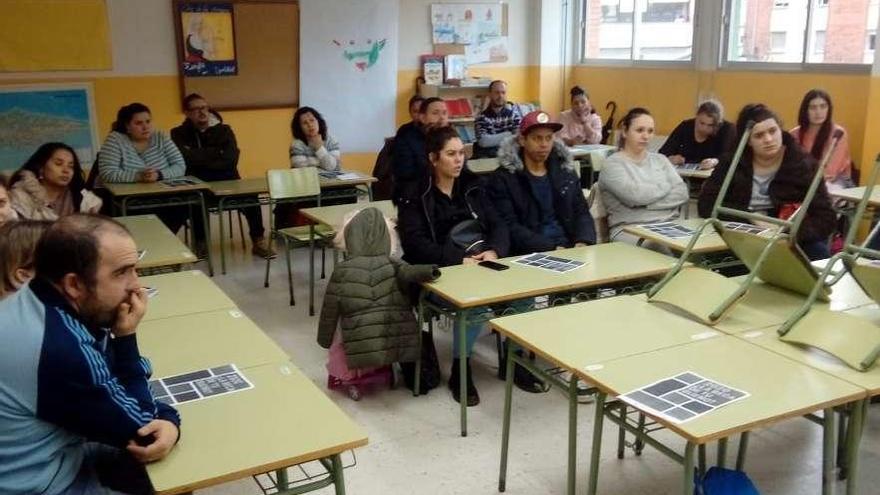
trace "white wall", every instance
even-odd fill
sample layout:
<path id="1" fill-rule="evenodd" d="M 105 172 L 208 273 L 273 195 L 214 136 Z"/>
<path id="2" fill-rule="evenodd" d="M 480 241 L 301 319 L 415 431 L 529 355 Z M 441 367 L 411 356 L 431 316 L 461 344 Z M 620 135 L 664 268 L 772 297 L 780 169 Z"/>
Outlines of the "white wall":
<path id="1" fill-rule="evenodd" d="M 399 70 L 420 68 L 419 59 L 420 55 L 433 53 L 430 19 L 430 5 L 436 3 L 496 3 L 486 0 L 400 0 L 399 33 L 400 40 L 399 59 Z M 539 46 L 538 39 L 540 0 L 508 0 L 508 7 L 509 61 L 504 64 L 482 64 L 481 67 L 538 65 L 538 54 Z"/>

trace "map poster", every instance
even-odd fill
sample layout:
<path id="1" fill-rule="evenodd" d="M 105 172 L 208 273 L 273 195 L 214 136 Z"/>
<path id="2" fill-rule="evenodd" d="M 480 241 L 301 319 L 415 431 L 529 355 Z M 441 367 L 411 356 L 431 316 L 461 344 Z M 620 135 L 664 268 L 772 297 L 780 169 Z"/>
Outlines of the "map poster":
<path id="1" fill-rule="evenodd" d="M 233 20 L 233 7 L 231 3 L 180 3 L 180 17 L 182 52 L 184 56 L 182 66 L 183 75 L 187 77 L 218 76 L 233 76 L 238 74 L 235 47 Z"/>
<path id="2" fill-rule="evenodd" d="M 0 87 L 0 170 L 14 170 L 20 167 L 41 144 L 48 142 L 63 142 L 74 148 L 83 167 L 90 168 L 98 148 L 97 129 L 91 84 L 42 84 L 38 85 L 13 85 Z"/>

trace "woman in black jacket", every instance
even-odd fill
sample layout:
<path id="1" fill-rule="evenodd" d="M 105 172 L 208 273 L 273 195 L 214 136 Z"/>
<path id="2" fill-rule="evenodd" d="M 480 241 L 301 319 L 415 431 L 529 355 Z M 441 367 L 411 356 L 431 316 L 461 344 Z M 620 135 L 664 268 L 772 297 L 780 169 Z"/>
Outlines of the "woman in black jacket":
<path id="1" fill-rule="evenodd" d="M 507 228 L 495 212 L 478 177 L 464 167 L 464 146 L 456 131 L 448 126 L 430 130 L 426 137 L 426 146 L 430 167 L 422 181 L 409 183 L 402 191 L 398 212 L 398 227 L 404 252 L 404 260 L 412 264 L 432 264 L 443 266 L 475 263 L 497 259 L 507 254 L 509 241 Z M 462 222 L 476 220 L 475 229 L 482 232 L 482 242 L 461 243 L 462 239 L 455 239 L 449 233 Z M 455 399 L 459 401 L 459 358 L 458 328 L 454 332 L 454 359 L 449 385 Z M 477 337 L 484 327 L 483 323 L 470 323 L 467 329 L 467 352 L 470 353 Z M 479 404 L 479 397 L 473 383 L 468 362 L 467 369 L 467 402 L 469 406 Z"/>
<path id="2" fill-rule="evenodd" d="M 782 130 L 782 122 L 776 114 L 763 104 L 750 104 L 743 108 L 737 120 L 738 142 L 744 134 L 746 125 L 750 120 L 755 123 L 738 167 L 722 204 L 726 207 L 763 213 L 773 217 L 792 212 L 803 200 L 818 167 L 816 160 L 801 149 L 790 135 Z M 797 237 L 798 245 L 811 260 L 830 257 L 828 240 L 835 227 L 835 215 L 823 181 L 808 209 Z M 698 208 L 700 216 L 709 217 L 732 159 L 728 155 L 713 172 L 712 176 L 706 181 L 699 197 Z"/>

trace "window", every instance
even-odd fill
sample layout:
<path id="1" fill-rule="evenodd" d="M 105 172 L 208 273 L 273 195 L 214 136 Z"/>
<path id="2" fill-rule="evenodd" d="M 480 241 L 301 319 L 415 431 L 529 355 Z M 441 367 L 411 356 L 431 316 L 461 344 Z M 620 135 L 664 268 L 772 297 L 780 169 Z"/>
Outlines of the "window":
<path id="1" fill-rule="evenodd" d="M 690 62 L 692 58 L 695 1 L 655 0 L 583 0 L 582 45 L 582 59 L 649 61 L 677 61 Z"/>
<path id="2" fill-rule="evenodd" d="M 728 0 L 726 59 L 727 63 L 746 62 L 759 62 L 801 64 L 863 64 L 872 62 L 870 34 L 874 30 L 876 21 L 876 8 L 874 0 L 852 0 L 833 2 L 818 0 Z"/>

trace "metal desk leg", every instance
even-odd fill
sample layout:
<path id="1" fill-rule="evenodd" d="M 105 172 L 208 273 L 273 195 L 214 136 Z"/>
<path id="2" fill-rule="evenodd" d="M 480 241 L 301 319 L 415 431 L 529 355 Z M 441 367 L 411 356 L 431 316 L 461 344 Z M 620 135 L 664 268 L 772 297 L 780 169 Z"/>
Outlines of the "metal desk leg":
<path id="1" fill-rule="evenodd" d="M 456 315 L 456 327 L 455 331 L 458 333 L 459 341 L 459 395 L 460 411 L 461 437 L 467 437 L 467 381 L 466 377 L 467 371 L 467 327 L 466 329 L 468 309 L 460 309 Z"/>
<path id="2" fill-rule="evenodd" d="M 867 407 L 870 401 L 867 399 L 855 402 L 853 405 L 847 435 L 847 450 L 846 454 L 848 470 L 847 474 L 846 493 L 850 495 L 855 495 L 857 488 L 859 450 L 859 446 L 867 417 Z"/>
<path id="3" fill-rule="evenodd" d="M 576 487 L 577 433 L 577 420 L 578 394 L 578 378 L 573 372 L 570 379 L 568 392 L 569 406 L 569 429 L 568 448 L 567 495 L 574 495 Z"/>
<path id="4" fill-rule="evenodd" d="M 823 495 L 831 495 L 834 491 L 834 484 L 836 477 L 834 472 L 835 468 L 835 440 L 836 430 L 835 423 L 836 417 L 833 408 L 828 408 L 823 410 L 823 448 L 822 491 Z"/>
<path id="5" fill-rule="evenodd" d="M 276 481 L 277 479 L 276 485 L 279 491 L 283 491 L 287 489 L 289 484 L 288 480 L 287 471 L 287 467 L 276 470 Z"/>
<path id="6" fill-rule="evenodd" d="M 121 200 L 121 216 L 127 216 L 127 205 L 129 197 L 130 196 L 123 196 Z"/>
<path id="7" fill-rule="evenodd" d="M 624 458 L 625 450 L 625 446 L 626 430 L 621 426 L 619 426 L 618 435 L 617 458 L 622 459 Z M 620 413 L 620 421 L 625 422 L 627 418 L 627 405 L 621 401 L 619 409 Z"/>
<path id="8" fill-rule="evenodd" d="M 701 443 L 698 447 L 698 455 L 697 466 L 699 477 L 702 480 L 705 475 L 706 471 L 706 445 Z"/>
<path id="9" fill-rule="evenodd" d="M 688 442 L 685 449 L 684 460 L 683 465 L 684 465 L 683 488 L 682 494 L 686 495 L 692 495 L 694 491 L 694 443 Z"/>
<path id="10" fill-rule="evenodd" d="M 727 454 L 728 438 L 723 438 L 718 441 L 717 456 L 717 460 L 716 465 L 721 468 L 725 468 L 726 466 Z"/>
<path id="11" fill-rule="evenodd" d="M 315 313 L 314 308 L 315 275 L 314 264 L 315 234 L 315 224 L 310 222 L 309 229 L 309 249 L 310 255 L 309 264 L 309 315 L 313 317 Z"/>
<path id="12" fill-rule="evenodd" d="M 214 274 L 212 256 L 210 247 L 211 243 L 210 226 L 205 197 L 202 191 L 196 191 L 199 198 L 203 223 L 203 230 L 207 245 L 206 263 L 208 264 L 209 274 L 212 278 Z"/>
<path id="13" fill-rule="evenodd" d="M 345 490 L 343 469 L 340 454 L 332 456 L 332 476 L 336 495 L 345 495 Z"/>
<path id="14" fill-rule="evenodd" d="M 368 183 L 366 186 L 367 190 L 368 199 L 371 203 L 373 200 L 373 193 L 372 189 L 371 184 Z"/>
<path id="15" fill-rule="evenodd" d="M 502 443 L 501 460 L 499 478 L 499 492 L 504 492 L 506 488 L 506 479 L 509 443 L 512 401 L 513 377 L 514 362 L 513 359 L 515 345 L 509 342 L 507 351 L 505 389 L 505 395 L 503 425 L 502 436 Z"/>
<path id="16" fill-rule="evenodd" d="M 416 397 L 420 396 L 422 357 L 422 340 L 424 337 L 422 333 L 425 319 L 424 316 L 425 315 L 424 302 L 426 295 L 426 290 L 420 290 L 419 295 L 417 317 L 418 341 L 418 356 L 415 363 L 414 370 L 414 380 L 413 395 Z"/>
<path id="17" fill-rule="evenodd" d="M 740 436 L 739 448 L 737 456 L 736 466 L 736 470 L 740 471 L 744 471 L 744 467 L 748 445 L 749 437 L 749 432 L 743 432 Z"/>
<path id="18" fill-rule="evenodd" d="M 225 233 L 223 217 L 224 209 L 224 204 L 226 197 L 224 196 L 219 199 L 218 204 L 219 229 L 220 245 L 221 269 L 221 274 L 226 275 L 225 250 Z M 230 218 L 230 233 L 232 233 L 233 228 Z"/>
<path id="19" fill-rule="evenodd" d="M 588 495 L 595 495 L 597 492 L 599 465 L 601 449 L 604 414 L 606 395 L 604 392 L 598 392 L 596 396 L 593 431 L 592 445 L 588 486 Z"/>

